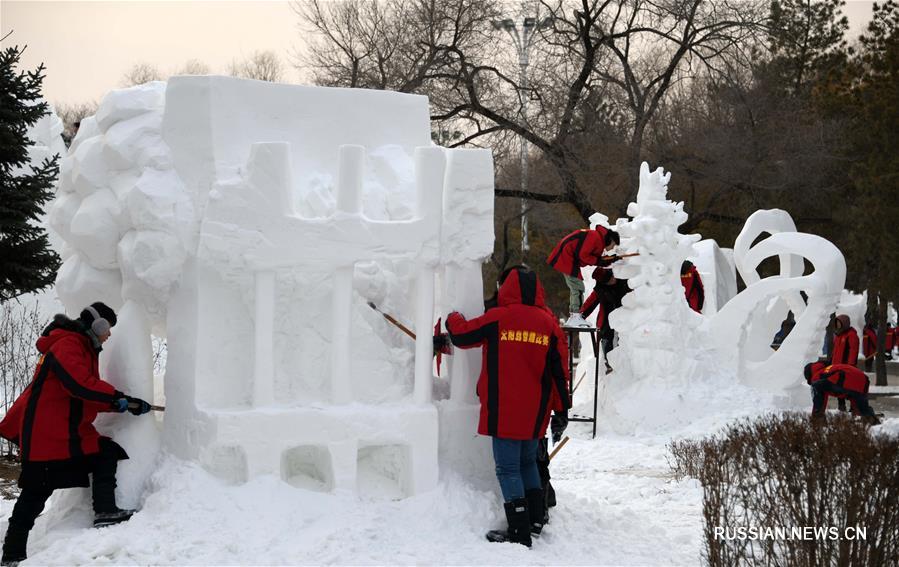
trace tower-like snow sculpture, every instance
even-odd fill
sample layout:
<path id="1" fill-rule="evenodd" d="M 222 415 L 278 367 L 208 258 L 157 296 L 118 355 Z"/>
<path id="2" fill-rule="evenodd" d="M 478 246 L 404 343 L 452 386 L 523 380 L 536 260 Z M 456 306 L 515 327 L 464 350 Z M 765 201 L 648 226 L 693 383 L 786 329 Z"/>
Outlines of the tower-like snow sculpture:
<path id="1" fill-rule="evenodd" d="M 632 220 L 619 220 L 615 227 L 622 237 L 622 248 L 628 252 L 636 252 L 640 255 L 615 263 L 613 271 L 616 277 L 627 279 L 633 292 L 625 296 L 621 307 L 610 315 L 610 324 L 620 335 L 619 347 L 610 353 L 610 362 L 617 372 L 631 376 L 632 380 L 665 375 L 683 375 L 689 372 L 687 367 L 696 363 L 684 355 L 692 349 L 693 330 L 701 324 L 701 317 L 687 306 L 680 281 L 680 268 L 683 261 L 693 253 L 693 244 L 701 238 L 697 235 L 682 235 L 676 229 L 688 219 L 681 203 L 674 203 L 667 199 L 667 184 L 671 176 L 660 168 L 651 173 L 645 161 L 640 168 L 640 184 L 636 202 L 629 204 L 627 211 Z"/>
<path id="2" fill-rule="evenodd" d="M 438 423 L 465 429 L 466 425 L 439 418 L 432 394 L 431 338 L 435 312 L 447 312 L 455 294 L 446 291 L 446 283 L 472 292 L 472 309 L 482 301 L 480 263 L 493 248 L 493 171 L 488 150 L 448 150 L 431 145 L 427 98 L 388 92 L 291 86 L 219 77 L 179 77 L 110 93 L 92 119 L 85 120 L 64 168 L 60 197 L 53 209 L 54 224 L 71 248 L 57 285 L 69 309 L 98 298 L 122 309 L 132 322 L 106 356 L 122 390 L 145 391 L 147 378 L 115 350 L 145 361 L 148 328 L 168 337 L 163 444 L 173 453 L 199 463 L 221 477 L 238 484 L 260 474 L 276 474 L 289 483 L 318 490 L 377 490 L 400 496 L 427 490 L 437 481 Z M 479 360 L 464 360 L 450 369 L 451 399 L 469 407 Z M 404 321 L 418 336 L 414 342 L 388 324 L 368 302 Z"/>

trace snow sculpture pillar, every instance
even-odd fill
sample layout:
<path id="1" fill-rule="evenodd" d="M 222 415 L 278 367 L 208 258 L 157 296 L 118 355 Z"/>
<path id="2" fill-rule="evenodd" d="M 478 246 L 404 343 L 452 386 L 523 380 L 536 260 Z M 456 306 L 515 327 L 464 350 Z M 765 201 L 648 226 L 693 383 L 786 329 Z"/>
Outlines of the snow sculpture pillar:
<path id="1" fill-rule="evenodd" d="M 432 339 L 434 315 L 434 293 L 435 263 L 419 260 L 416 281 L 416 304 L 415 327 L 416 338 L 415 353 L 414 401 L 421 405 L 432 403 L 432 380 L 433 344 Z M 445 165 L 443 149 L 419 147 L 415 150 L 417 206 L 417 217 L 441 219 L 443 203 L 443 192 L 436 189 L 443 186 Z M 434 244 L 439 246 L 440 236 L 439 230 Z"/>
<path id="2" fill-rule="evenodd" d="M 353 263 L 336 268 L 333 278 L 332 299 L 331 387 L 333 404 L 343 404 L 351 402 L 350 375 L 350 340 L 352 297 Z M 341 145 L 339 151 L 339 168 L 337 188 L 337 216 L 358 216 L 361 212 L 362 179 L 365 156 L 365 147 L 354 145 Z"/>
<path id="3" fill-rule="evenodd" d="M 153 403 L 153 352 L 150 337 L 150 326 L 148 318 L 141 305 L 134 301 L 129 300 L 118 313 L 118 323 L 113 329 L 111 338 L 105 346 L 101 360 L 101 375 L 122 392 Z M 131 508 L 139 507 L 141 495 L 153 470 L 161 442 L 161 438 L 154 413 L 141 416 L 106 414 L 98 423 L 99 430 L 127 448 L 130 458 L 122 462 L 117 477 L 117 498 L 120 506 Z"/>
<path id="4" fill-rule="evenodd" d="M 273 346 L 274 311 L 275 289 L 275 272 L 267 270 L 255 271 L 254 277 L 255 287 L 254 371 L 253 394 L 253 406 L 260 407 L 271 405 L 273 401 L 273 380 L 274 376 L 273 359 L 274 355 Z"/>

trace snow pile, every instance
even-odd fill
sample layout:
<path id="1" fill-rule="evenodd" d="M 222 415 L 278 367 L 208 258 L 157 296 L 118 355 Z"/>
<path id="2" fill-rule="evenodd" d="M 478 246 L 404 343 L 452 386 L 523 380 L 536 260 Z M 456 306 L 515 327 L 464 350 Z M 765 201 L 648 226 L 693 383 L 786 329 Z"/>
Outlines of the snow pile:
<path id="1" fill-rule="evenodd" d="M 24 167 L 40 166 L 44 160 L 53 159 L 57 154 L 61 159 L 66 153 L 66 149 L 62 134 L 64 130 L 64 124 L 55 112 L 52 106 L 48 106 L 48 113 L 41 117 L 28 129 L 26 134 L 31 143 L 27 150 L 28 164 Z M 12 174 L 16 175 L 25 168 L 12 169 Z M 43 101 L 39 100 L 35 104 Z"/>
<path id="2" fill-rule="evenodd" d="M 128 565 L 363 565 L 380 564 L 403 565 L 645 565 L 649 564 L 694 565 L 700 561 L 702 489 L 696 481 L 672 482 L 665 457 L 666 435 L 642 438 L 607 436 L 590 442 L 586 424 L 570 425 L 571 442 L 553 459 L 553 482 L 559 499 L 550 523 L 530 550 L 518 545 L 498 545 L 485 541 L 484 531 L 506 525 L 493 491 L 474 489 L 464 475 L 447 474 L 433 491 L 399 500 L 373 499 L 342 491 L 325 493 L 297 488 L 272 476 L 262 476 L 235 487 L 215 478 L 195 464 L 167 457 L 150 479 L 151 490 L 142 510 L 127 523 L 100 530 L 90 529 L 90 506 L 61 507 L 65 494 L 54 494 L 55 501 L 37 521 L 29 543 L 30 562 L 52 565 L 101 564 Z M 9 515 L 9 507 L 3 506 L 0 517 Z"/>

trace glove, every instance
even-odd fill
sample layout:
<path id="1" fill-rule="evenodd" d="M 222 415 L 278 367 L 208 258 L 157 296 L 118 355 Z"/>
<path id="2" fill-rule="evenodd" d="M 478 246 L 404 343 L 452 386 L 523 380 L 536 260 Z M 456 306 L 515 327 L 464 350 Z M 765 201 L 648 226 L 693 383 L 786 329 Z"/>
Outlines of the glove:
<path id="1" fill-rule="evenodd" d="M 128 410 L 128 400 L 124 396 L 114 400 L 111 405 L 112 405 L 112 411 L 119 413 L 123 413 Z"/>
<path id="2" fill-rule="evenodd" d="M 551 418 L 550 423 L 551 434 L 553 443 L 554 444 L 558 443 L 561 439 L 564 432 L 568 424 L 568 412 L 567 410 L 558 413 L 554 412 Z"/>
<path id="3" fill-rule="evenodd" d="M 449 351 L 450 343 L 449 335 L 445 333 L 437 335 L 433 336 L 433 351 L 436 355 L 436 353 L 446 353 Z"/>
<path id="4" fill-rule="evenodd" d="M 126 396 L 127 404 L 127 411 L 136 416 L 145 414 L 152 410 L 149 403 L 138 398 Z"/>
<path id="5" fill-rule="evenodd" d="M 598 259 L 597 265 L 601 267 L 606 267 L 610 266 L 615 262 L 620 259 L 618 255 L 610 255 L 606 256 L 600 256 Z"/>

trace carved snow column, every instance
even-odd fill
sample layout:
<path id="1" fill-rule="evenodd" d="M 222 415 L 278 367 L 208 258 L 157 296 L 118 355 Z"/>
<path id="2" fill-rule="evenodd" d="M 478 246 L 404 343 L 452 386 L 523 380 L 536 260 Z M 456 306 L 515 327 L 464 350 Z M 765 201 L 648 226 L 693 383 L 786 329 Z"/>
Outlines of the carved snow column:
<path id="1" fill-rule="evenodd" d="M 420 259 L 417 269 L 415 330 L 416 336 L 414 386 L 414 399 L 417 404 L 429 404 L 432 400 L 432 380 L 434 308 L 436 257 L 432 260 Z M 445 159 L 443 149 L 434 147 L 418 147 L 415 152 L 417 203 L 417 217 L 422 218 L 431 218 L 442 225 L 442 209 Z M 433 246 L 439 246 L 440 236 L 438 226 L 438 233 Z"/>
<path id="2" fill-rule="evenodd" d="M 274 375 L 273 360 L 273 340 L 275 281 L 275 272 L 268 270 L 255 271 L 255 316 L 254 359 L 253 404 L 256 407 L 271 405 L 273 401 L 273 379 Z"/>
<path id="3" fill-rule="evenodd" d="M 254 356 L 253 405 L 257 407 L 272 405 L 274 399 L 273 387 L 274 377 L 274 316 L 276 277 L 274 270 L 261 269 L 254 272 L 255 300 Z M 264 142 L 252 144 L 248 165 L 248 175 L 250 183 L 261 190 L 272 203 L 287 216 L 292 216 L 294 212 L 292 193 L 292 176 L 290 160 L 290 145 L 285 142 Z"/>
<path id="4" fill-rule="evenodd" d="M 332 320 L 331 373 L 332 402 L 336 404 L 345 404 L 351 402 L 350 373 L 350 346 L 352 291 L 354 264 L 336 267 L 333 278 L 332 293 Z M 365 151 L 364 146 L 352 145 L 341 145 L 339 151 L 338 179 L 337 184 L 337 216 L 361 215 L 362 205 L 361 198 Z"/>

